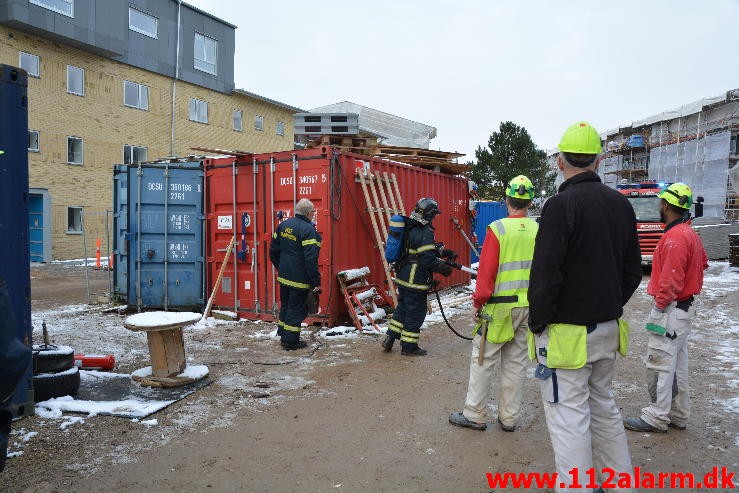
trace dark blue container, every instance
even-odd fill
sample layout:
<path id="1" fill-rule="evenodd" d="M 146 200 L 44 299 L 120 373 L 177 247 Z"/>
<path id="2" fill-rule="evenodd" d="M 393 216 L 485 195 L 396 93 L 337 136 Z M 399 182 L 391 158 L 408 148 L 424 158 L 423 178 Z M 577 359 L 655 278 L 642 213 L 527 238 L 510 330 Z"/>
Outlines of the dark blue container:
<path id="1" fill-rule="evenodd" d="M 21 69 L 6 65 L 0 65 L 0 150 L 5 151 L 0 156 L 0 260 L 0 276 L 7 282 L 13 312 L 17 323 L 17 338 L 30 347 L 32 342 L 30 271 L 28 207 L 28 171 L 27 138 L 28 120 L 27 73 Z M 11 409 L 16 416 L 29 415 L 34 411 L 32 384 L 32 368 L 30 364 L 10 402 Z"/>
<path id="2" fill-rule="evenodd" d="M 630 136 L 628 141 L 629 147 L 636 148 L 640 148 L 644 147 L 644 142 L 645 144 L 644 138 L 642 135 L 638 134 L 634 134 Z"/>
<path id="3" fill-rule="evenodd" d="M 113 222 L 114 240 L 114 297 L 140 309 L 194 309 L 204 305 L 204 212 L 203 163 L 199 160 L 149 163 L 139 165 L 118 165 L 114 167 L 114 218 Z"/>
<path id="4" fill-rule="evenodd" d="M 474 230 L 477 239 L 478 247 L 477 249 L 480 253 L 486 234 L 488 225 L 492 222 L 496 220 L 507 216 L 507 209 L 504 202 L 480 201 L 475 203 L 476 216 Z M 472 263 L 479 261 L 479 259 L 472 251 Z"/>

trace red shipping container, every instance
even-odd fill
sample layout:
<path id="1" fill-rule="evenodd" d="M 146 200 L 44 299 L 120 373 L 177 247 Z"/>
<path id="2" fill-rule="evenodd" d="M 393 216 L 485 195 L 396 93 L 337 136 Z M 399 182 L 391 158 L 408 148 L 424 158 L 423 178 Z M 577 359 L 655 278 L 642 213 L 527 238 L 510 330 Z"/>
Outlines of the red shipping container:
<path id="1" fill-rule="evenodd" d="M 382 252 L 378 247 L 358 172 L 395 174 L 406 215 L 410 213 L 420 197 L 434 197 L 443 213 L 434 220 L 435 238 L 460 254 L 458 262 L 469 265 L 470 249 L 452 220 L 456 218 L 465 230 L 469 230 L 468 179 L 362 155 L 341 153 L 330 147 L 235 157 L 211 158 L 205 160 L 206 176 L 206 237 L 208 293 L 212 290 L 232 235 L 236 235 L 236 245 L 224 273 L 214 301 L 214 308 L 238 312 L 242 319 L 276 321 L 279 304 L 279 286 L 268 253 L 271 237 L 280 221 L 292 216 L 296 201 L 306 196 L 314 203 L 316 228 L 322 236 L 319 264 L 322 280 L 319 315 L 310 315 L 306 323 L 330 326 L 351 323 L 336 277 L 340 271 L 368 266 L 370 270 L 369 281 L 387 289 L 387 282 L 382 260 Z M 438 275 L 441 288 L 470 282 L 468 274 L 455 270 L 448 279 Z"/>

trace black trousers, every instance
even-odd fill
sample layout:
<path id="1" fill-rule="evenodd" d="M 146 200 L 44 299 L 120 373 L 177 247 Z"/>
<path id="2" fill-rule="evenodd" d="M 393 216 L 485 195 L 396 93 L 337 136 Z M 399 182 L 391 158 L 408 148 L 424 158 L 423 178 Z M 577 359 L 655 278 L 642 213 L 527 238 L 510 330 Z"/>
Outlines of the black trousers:
<path id="1" fill-rule="evenodd" d="M 301 324 L 307 316 L 308 312 L 307 299 L 310 291 L 305 289 L 298 289 L 280 284 L 280 306 L 278 326 L 278 334 L 284 342 L 298 342 L 301 329 Z"/>
<path id="2" fill-rule="evenodd" d="M 7 449 L 10 431 L 11 431 L 12 413 L 3 407 L 0 407 L 0 473 L 4 468 L 7 455 Z"/>
<path id="3" fill-rule="evenodd" d="M 388 327 L 388 334 L 400 339 L 402 347 L 409 349 L 417 348 L 420 335 L 420 329 L 425 319 L 427 311 L 427 292 L 423 291 L 416 291 L 399 287 L 399 292 L 398 303 Z"/>

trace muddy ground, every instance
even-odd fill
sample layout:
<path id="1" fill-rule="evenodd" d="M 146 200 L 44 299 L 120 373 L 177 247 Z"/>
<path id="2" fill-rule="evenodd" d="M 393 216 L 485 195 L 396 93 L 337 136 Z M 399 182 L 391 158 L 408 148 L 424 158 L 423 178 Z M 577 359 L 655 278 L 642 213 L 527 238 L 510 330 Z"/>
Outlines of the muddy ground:
<path id="1" fill-rule="evenodd" d="M 433 323 L 422 333 L 421 345 L 429 350 L 429 356 L 415 359 L 379 351 L 380 336 L 364 335 L 346 338 L 312 337 L 313 345 L 297 354 L 282 351 L 265 323 L 225 323 L 185 333 L 189 361 L 210 366 L 212 384 L 155 414 L 156 426 L 117 417 L 83 416 L 83 422 L 61 427 L 65 420 L 35 416 L 16 421 L 13 429 L 39 433 L 24 442 L 18 433 L 10 450 L 23 453 L 9 460 L 5 472 L 0 474 L 1 492 L 178 492 L 182 491 L 235 492 L 469 492 L 490 491 L 484 474 L 489 471 L 553 471 L 553 459 L 537 386 L 530 372 L 525 389 L 523 418 L 516 432 L 507 434 L 494 426 L 495 398 L 490 402 L 491 424 L 485 433 L 450 426 L 448 413 L 462 409 L 467 384 L 470 343 L 457 338 L 441 323 Z M 739 270 L 722 263 L 712 263 L 690 343 L 693 414 L 685 431 L 670 430 L 667 434 L 627 433 L 634 465 L 653 472 L 687 471 L 701 475 L 716 466 L 739 470 L 739 341 Z M 149 363 L 145 335 L 122 329 L 123 314 L 102 314 L 99 306 L 86 306 L 86 283 L 79 267 L 45 266 L 32 268 L 34 325 L 45 319 L 56 342 L 71 345 L 79 352 L 112 352 L 118 361 L 117 372 L 128 373 Z M 625 416 L 636 415 L 647 400 L 642 359 L 646 337 L 640 327 L 651 305 L 643 284 L 628 305 L 625 318 L 633 324 L 631 355 L 618 361 L 613 390 Z M 469 327 L 467 313 L 461 309 L 451 320 L 459 328 Z M 93 285 L 107 287 L 107 272 L 95 272 Z"/>

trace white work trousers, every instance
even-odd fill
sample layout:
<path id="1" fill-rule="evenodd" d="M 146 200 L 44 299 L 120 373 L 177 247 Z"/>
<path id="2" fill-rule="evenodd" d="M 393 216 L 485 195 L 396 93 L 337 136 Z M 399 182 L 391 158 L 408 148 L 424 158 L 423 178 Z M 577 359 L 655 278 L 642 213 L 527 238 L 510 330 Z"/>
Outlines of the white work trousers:
<path id="1" fill-rule="evenodd" d="M 677 335 L 675 339 L 652 333 L 648 333 L 648 347 L 645 362 L 647 377 L 647 383 L 653 403 L 642 409 L 641 419 L 658 429 L 666 430 L 670 422 L 678 426 L 686 426 L 690 413 L 690 393 L 688 379 L 688 352 L 687 341 L 695 311 L 695 303 L 687 311 L 677 308 L 675 302 L 666 307 L 665 311 L 668 315 L 666 330 Z"/>
<path id="2" fill-rule="evenodd" d="M 527 355 L 528 307 L 513 308 L 511 314 L 514 331 L 514 338 L 506 343 L 497 344 L 486 341 L 483 353 L 483 365 L 478 364 L 481 340 L 480 331 L 474 336 L 471 354 L 469 384 L 463 414 L 469 420 L 482 423 L 487 421 L 487 403 L 491 395 L 491 387 L 494 369 L 497 363 L 500 367 L 501 379 L 501 387 L 498 399 L 498 417 L 505 426 L 516 426 L 521 409 L 523 384 L 526 375 Z"/>
<path id="3" fill-rule="evenodd" d="M 615 472 L 633 474 L 631 460 L 621 415 L 614 399 L 612 384 L 616 355 L 619 344 L 619 331 L 617 321 L 599 323 L 586 337 L 587 351 L 586 365 L 578 369 L 556 369 L 548 378 L 540 379 L 540 383 L 546 420 L 555 456 L 555 465 L 558 476 L 557 491 L 593 491 L 585 487 L 588 469 L 593 467 L 599 482 L 608 479 L 601 474 L 603 468 L 612 468 Z M 536 336 L 537 361 L 546 366 L 546 354 L 542 349 L 548 345 L 548 328 L 540 335 Z M 570 488 L 573 478 L 570 472 L 575 467 L 579 476 L 578 482 L 583 488 Z M 631 488 L 610 490 L 630 492 Z"/>

